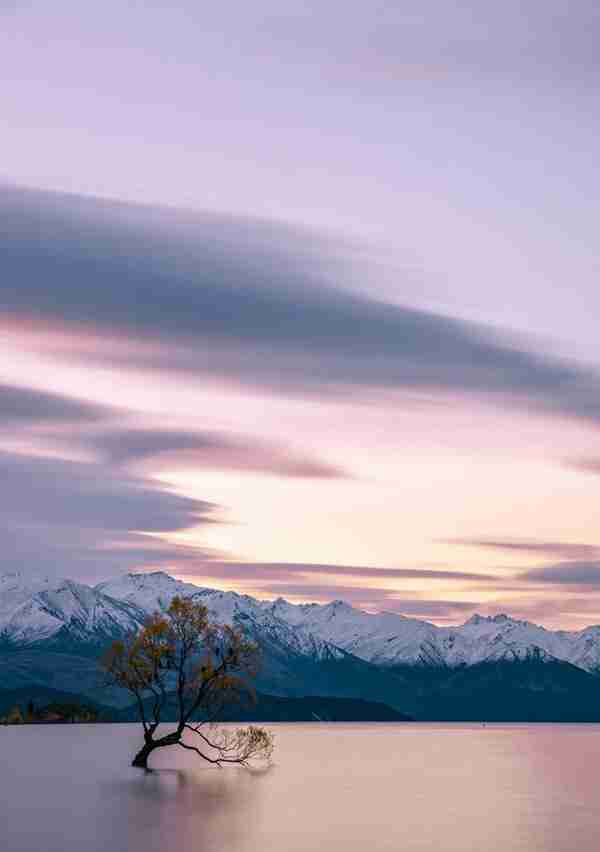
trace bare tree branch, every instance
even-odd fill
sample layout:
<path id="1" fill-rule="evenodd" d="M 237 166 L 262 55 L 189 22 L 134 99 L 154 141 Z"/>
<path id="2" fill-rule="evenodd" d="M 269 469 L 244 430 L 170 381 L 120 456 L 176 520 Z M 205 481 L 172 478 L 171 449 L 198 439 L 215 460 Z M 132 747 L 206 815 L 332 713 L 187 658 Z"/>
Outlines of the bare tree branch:
<path id="1" fill-rule="evenodd" d="M 132 692 L 144 732 L 144 746 L 132 761 L 135 766 L 146 767 L 149 755 L 157 748 L 176 745 L 196 753 L 208 762 L 219 766 L 224 763 L 246 765 L 252 760 L 270 761 L 273 747 L 273 736 L 263 729 L 252 725 L 246 728 L 227 730 L 216 728 L 215 722 L 226 705 L 244 693 L 253 693 L 244 676 L 254 677 L 258 663 L 258 648 L 232 626 L 209 623 L 206 608 L 190 599 L 175 597 L 165 614 L 155 613 L 138 634 L 113 644 L 103 656 L 102 665 L 112 683 Z M 154 738 L 171 697 L 177 711 L 177 726 L 174 732 Z M 200 737 L 203 743 L 215 752 L 216 757 L 210 757 L 198 748 L 182 741 L 186 730 Z M 202 713 L 207 719 L 191 724 L 193 714 Z M 209 725 L 210 737 L 199 729 L 205 724 Z M 150 706 L 151 722 L 146 714 L 146 703 Z"/>

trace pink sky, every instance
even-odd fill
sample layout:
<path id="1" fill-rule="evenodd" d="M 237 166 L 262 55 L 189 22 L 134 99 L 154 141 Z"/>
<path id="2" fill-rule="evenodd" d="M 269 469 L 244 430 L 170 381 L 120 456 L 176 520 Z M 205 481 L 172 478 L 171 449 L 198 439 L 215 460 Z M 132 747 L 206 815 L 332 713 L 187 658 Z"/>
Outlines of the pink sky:
<path id="1" fill-rule="evenodd" d="M 417 17 L 390 3 L 377 19 L 337 0 L 296 10 L 261 0 L 251 11 L 236 8 L 126 8 L 109 2 L 82 17 L 67 0 L 48 9 L 32 2 L 0 12 L 0 90 L 5 106 L 0 222 L 0 472 L 14 491 L 4 491 L 0 570 L 43 571 L 88 579 L 157 566 L 198 582 L 299 601 L 344 597 L 369 609 L 388 608 L 445 623 L 500 609 L 553 626 L 576 627 L 600 620 L 600 548 L 596 519 L 600 485 L 600 376 L 597 208 L 598 67 L 591 48 L 598 19 L 587 2 L 562 21 L 560 46 L 548 4 L 481 4 L 483 16 L 424 2 Z"/>

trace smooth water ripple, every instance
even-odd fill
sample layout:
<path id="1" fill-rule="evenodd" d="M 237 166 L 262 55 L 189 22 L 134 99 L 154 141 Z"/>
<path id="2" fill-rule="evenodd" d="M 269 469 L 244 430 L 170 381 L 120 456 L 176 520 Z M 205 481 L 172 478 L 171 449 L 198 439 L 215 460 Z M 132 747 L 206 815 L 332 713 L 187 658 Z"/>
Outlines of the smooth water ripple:
<path id="1" fill-rule="evenodd" d="M 268 725 L 276 734 L 275 765 L 268 772 L 207 768 L 192 754 L 173 747 L 153 755 L 154 773 L 129 768 L 130 757 L 141 736 L 135 725 L 0 727 L 0 848 L 5 852 L 298 852 L 421 852 L 569 852 L 596 852 L 600 845 L 600 726 L 519 725 L 336 724 Z"/>

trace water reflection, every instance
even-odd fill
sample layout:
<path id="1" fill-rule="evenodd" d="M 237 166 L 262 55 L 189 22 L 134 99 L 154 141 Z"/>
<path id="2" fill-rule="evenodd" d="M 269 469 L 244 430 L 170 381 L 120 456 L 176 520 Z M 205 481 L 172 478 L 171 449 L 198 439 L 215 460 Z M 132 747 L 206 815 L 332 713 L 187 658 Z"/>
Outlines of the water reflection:
<path id="1" fill-rule="evenodd" d="M 153 755 L 154 771 L 145 773 L 127 765 L 140 735 L 135 726 L 73 726 L 0 729 L 0 819 L 2 852 L 248 852 L 365 852 L 482 852 L 566 852 L 596 852 L 600 839 L 600 815 L 595 802 L 600 762 L 600 726 L 539 726 L 345 725 L 277 725 L 277 765 L 269 772 L 253 772 L 231 767 L 221 770 L 202 765 L 194 755 L 171 748 Z"/>
<path id="2" fill-rule="evenodd" d="M 205 852 L 222 852 L 226 849 L 235 852 L 244 848 L 249 822 L 255 809 L 258 790 L 251 773 L 242 769 L 170 769 L 164 768 L 147 771 L 132 770 L 132 775 L 117 782 L 105 779 L 100 787 L 99 800 L 106 805 L 100 821 L 111 826 L 107 836 L 106 826 L 101 832 L 110 849 L 119 848 L 119 842 L 128 850 L 201 850 Z"/>

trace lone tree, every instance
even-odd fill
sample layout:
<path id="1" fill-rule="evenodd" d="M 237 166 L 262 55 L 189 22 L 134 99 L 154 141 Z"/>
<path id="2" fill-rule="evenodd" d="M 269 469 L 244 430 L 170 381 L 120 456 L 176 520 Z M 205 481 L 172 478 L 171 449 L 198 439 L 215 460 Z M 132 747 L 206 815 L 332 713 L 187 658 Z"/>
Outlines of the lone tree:
<path id="1" fill-rule="evenodd" d="M 144 733 L 144 744 L 132 761 L 133 766 L 147 768 L 149 755 L 156 749 L 175 745 L 194 752 L 211 764 L 247 764 L 253 760 L 270 760 L 273 746 L 272 735 L 263 729 L 252 725 L 246 728 L 225 729 L 215 724 L 224 707 L 244 694 L 253 694 L 246 678 L 255 676 L 258 659 L 258 647 L 246 640 L 241 632 L 231 626 L 209 623 L 206 607 L 188 598 L 175 597 L 165 614 L 157 613 L 151 616 L 140 632 L 122 641 L 115 641 L 100 661 L 110 683 L 127 689 L 134 697 Z M 175 730 L 158 737 L 157 732 L 167 710 L 177 718 Z M 193 744 L 183 740 L 186 734 L 192 735 Z"/>

